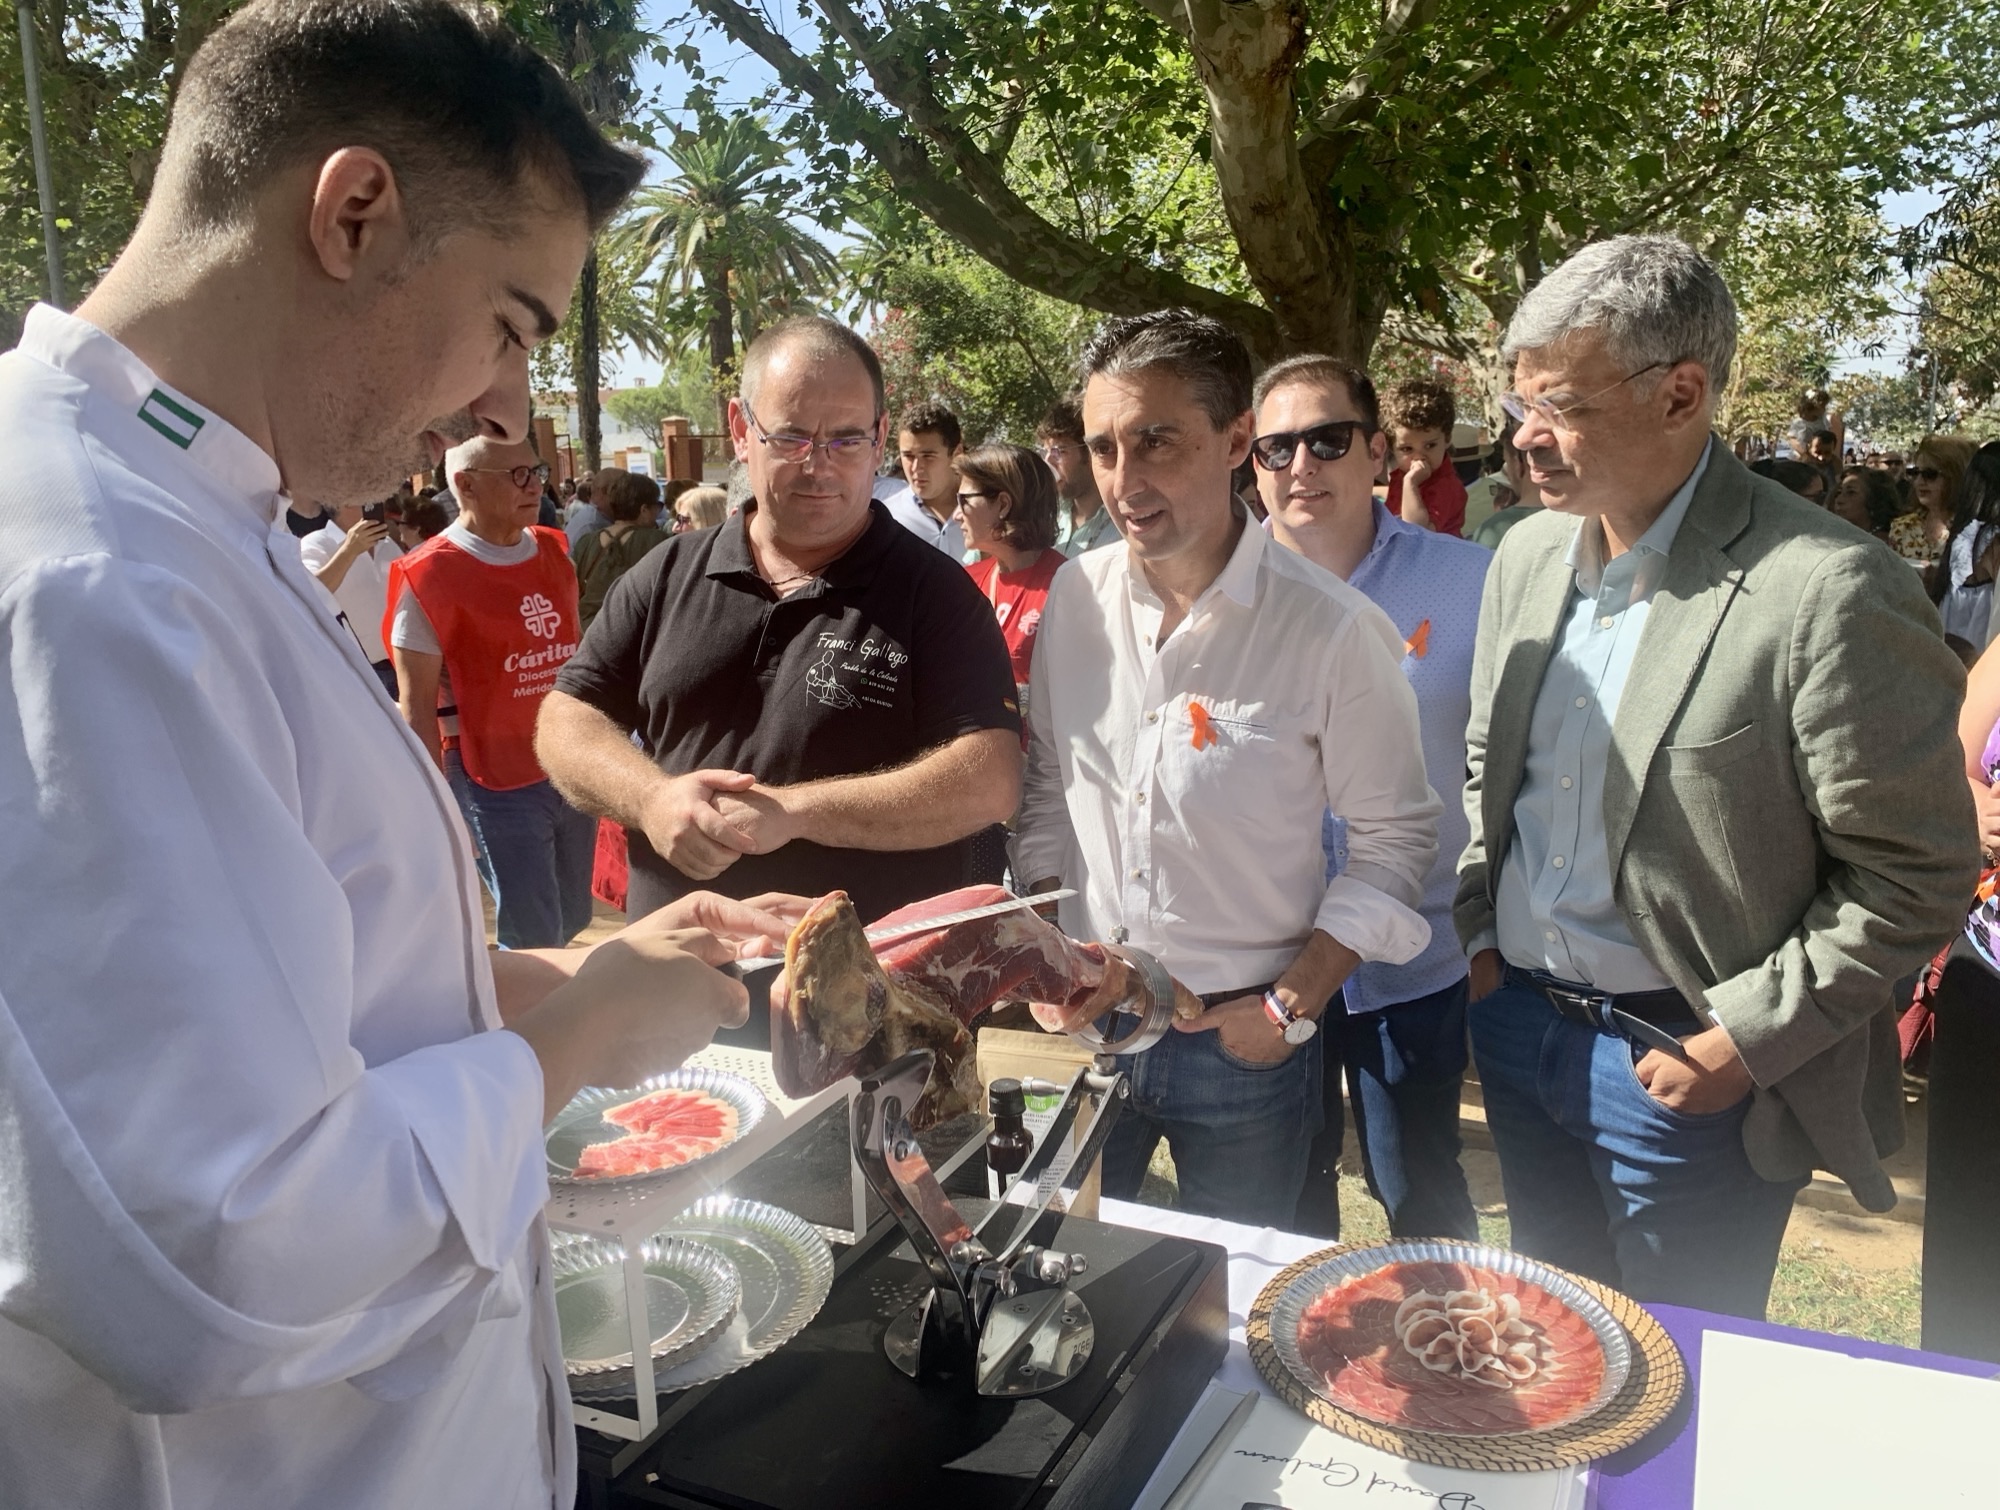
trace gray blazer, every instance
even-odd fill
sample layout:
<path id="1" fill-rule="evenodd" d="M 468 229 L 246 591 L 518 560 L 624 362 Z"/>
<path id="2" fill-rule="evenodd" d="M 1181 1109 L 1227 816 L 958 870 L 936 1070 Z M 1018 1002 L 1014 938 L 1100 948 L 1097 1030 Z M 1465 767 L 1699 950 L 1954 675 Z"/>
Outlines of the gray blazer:
<path id="1" fill-rule="evenodd" d="M 1875 540 L 1742 466 L 1718 440 L 1674 542 L 1614 724 L 1603 812 L 1619 908 L 1636 942 L 1677 988 L 1727 1029 L 1757 1084 L 1743 1139 L 1752 1165 L 1768 1180 L 1794 1179 L 1821 1167 L 1844 1179 L 1867 1210 L 1888 1210 L 1896 1195 L 1878 1160 L 1902 1143 L 1902 1096 L 1890 985 L 1921 966 L 1960 926 L 1979 876 L 1977 833 L 1955 725 L 1966 679 L 1914 570 Z M 1465 799 L 1473 833 L 1462 859 L 1454 921 L 1466 942 L 1494 926 L 1499 868 L 1511 835 L 1535 700 L 1574 584 L 1564 559 L 1575 521 L 1554 511 L 1526 518 L 1503 539 L 1484 594 L 1474 664 Z"/>

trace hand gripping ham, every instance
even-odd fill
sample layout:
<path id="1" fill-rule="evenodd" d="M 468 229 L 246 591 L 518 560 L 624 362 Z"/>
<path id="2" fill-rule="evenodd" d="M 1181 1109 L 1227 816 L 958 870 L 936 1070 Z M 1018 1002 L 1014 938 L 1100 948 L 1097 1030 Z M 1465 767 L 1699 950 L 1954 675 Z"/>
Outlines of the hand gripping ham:
<path id="1" fill-rule="evenodd" d="M 1087 1007 L 1108 1010 L 1143 989 L 1132 961 L 1120 952 L 1072 940 L 1052 924 L 1025 910 L 974 920 L 871 947 L 852 903 L 842 891 L 817 900 L 787 939 L 784 971 L 770 993 L 773 1067 L 779 1086 L 791 1097 L 811 1095 L 846 1075 L 867 1075 L 917 1048 L 931 1048 L 937 1056 L 931 1079 L 910 1121 L 918 1131 L 977 1108 L 979 1095 L 969 1025 L 995 1004 L 1016 999 L 1056 1007 L 1067 1016 Z M 1011 895 L 1001 887 L 981 886 L 951 892 L 891 913 L 877 921 L 886 926 L 1004 901 Z"/>

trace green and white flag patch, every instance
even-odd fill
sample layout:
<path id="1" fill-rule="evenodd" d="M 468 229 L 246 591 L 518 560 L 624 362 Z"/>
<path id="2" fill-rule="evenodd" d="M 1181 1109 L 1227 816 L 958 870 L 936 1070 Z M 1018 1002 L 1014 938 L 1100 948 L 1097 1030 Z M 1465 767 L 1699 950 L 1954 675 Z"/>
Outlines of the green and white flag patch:
<path id="1" fill-rule="evenodd" d="M 160 434 L 184 450 L 189 448 L 206 422 L 205 417 L 156 388 L 147 397 L 138 411 L 139 418 Z"/>

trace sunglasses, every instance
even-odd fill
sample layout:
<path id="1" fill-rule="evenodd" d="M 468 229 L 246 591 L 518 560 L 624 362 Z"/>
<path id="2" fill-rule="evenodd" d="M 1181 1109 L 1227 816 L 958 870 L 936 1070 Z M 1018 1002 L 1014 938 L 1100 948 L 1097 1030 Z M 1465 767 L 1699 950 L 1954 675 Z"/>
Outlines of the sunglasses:
<path id="1" fill-rule="evenodd" d="M 1927 482 L 1933 482 L 1942 478 L 1943 474 L 1941 470 L 1930 467 L 1918 467 L 1911 470 L 1915 478 Z"/>
<path id="2" fill-rule="evenodd" d="M 1347 455 L 1355 438 L 1364 428 L 1360 420 L 1346 420 L 1326 423 L 1296 432 L 1274 432 L 1256 437 L 1251 448 L 1257 463 L 1269 472 L 1281 471 L 1291 465 L 1300 445 L 1304 445 L 1311 455 L 1322 461 L 1335 461 Z"/>

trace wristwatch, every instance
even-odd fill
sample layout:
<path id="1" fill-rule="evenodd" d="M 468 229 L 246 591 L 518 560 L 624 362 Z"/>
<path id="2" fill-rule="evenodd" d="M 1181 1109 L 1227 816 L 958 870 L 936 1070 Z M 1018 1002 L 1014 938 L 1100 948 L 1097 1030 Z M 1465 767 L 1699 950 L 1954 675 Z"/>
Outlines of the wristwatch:
<path id="1" fill-rule="evenodd" d="M 1298 1046 L 1309 1042 L 1318 1031 L 1318 1024 L 1311 1018 L 1290 1012 L 1272 987 L 1262 993 L 1262 1001 L 1266 1014 L 1274 1024 L 1282 1029 L 1282 1037 L 1287 1044 Z"/>

